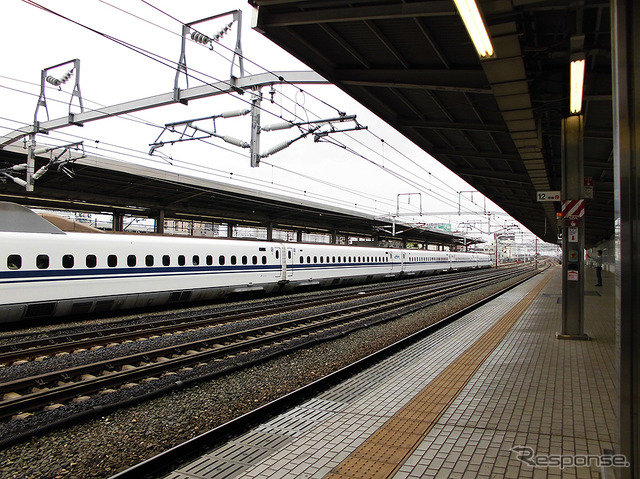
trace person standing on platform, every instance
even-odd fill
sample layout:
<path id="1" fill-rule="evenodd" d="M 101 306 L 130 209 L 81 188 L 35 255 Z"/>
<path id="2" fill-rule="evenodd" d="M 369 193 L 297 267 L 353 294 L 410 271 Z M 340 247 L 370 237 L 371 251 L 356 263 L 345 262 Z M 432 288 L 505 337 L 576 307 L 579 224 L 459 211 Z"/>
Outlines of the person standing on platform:
<path id="1" fill-rule="evenodd" d="M 601 250 L 597 250 L 597 255 L 595 259 L 596 269 L 597 284 L 594 286 L 602 286 L 602 277 L 603 259 L 603 255 L 602 257 L 603 251 Z"/>

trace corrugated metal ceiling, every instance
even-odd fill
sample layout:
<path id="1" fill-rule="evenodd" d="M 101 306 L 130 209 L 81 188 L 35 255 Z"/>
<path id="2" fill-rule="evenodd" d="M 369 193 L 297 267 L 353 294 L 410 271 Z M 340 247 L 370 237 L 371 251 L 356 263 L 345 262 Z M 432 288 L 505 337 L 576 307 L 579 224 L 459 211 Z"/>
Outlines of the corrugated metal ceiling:
<path id="1" fill-rule="evenodd" d="M 484 194 L 545 241 L 555 241 L 557 203 L 536 203 L 536 191 L 561 189 L 561 119 L 568 116 L 569 57 L 572 39 L 580 39 L 587 57 L 584 104 L 584 130 L 585 176 L 594 177 L 594 198 L 587 203 L 586 240 L 588 245 L 613 235 L 613 191 L 610 35 L 609 3 L 592 1 L 488 0 L 479 2 L 496 51 L 496 58 L 480 62 L 452 1 L 386 0 L 352 1 L 326 1 L 252 0 L 259 8 L 258 27 L 265 35 L 351 95 Z"/>

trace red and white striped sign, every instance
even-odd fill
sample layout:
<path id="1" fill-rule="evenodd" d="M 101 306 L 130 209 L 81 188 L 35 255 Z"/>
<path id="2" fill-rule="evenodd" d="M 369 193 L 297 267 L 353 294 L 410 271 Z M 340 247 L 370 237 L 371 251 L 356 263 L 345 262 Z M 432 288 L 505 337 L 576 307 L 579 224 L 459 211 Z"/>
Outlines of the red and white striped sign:
<path id="1" fill-rule="evenodd" d="M 568 219 L 572 219 L 584 217 L 585 210 L 584 200 L 580 199 L 581 200 L 571 200 L 563 201 L 562 206 L 562 212 L 563 218 Z"/>

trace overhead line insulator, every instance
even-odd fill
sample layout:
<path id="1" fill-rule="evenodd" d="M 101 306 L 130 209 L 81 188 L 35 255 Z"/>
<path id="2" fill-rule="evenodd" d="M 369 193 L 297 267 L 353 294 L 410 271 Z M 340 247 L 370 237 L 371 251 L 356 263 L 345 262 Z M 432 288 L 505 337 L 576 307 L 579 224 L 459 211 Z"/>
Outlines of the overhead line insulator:
<path id="1" fill-rule="evenodd" d="M 294 123 L 290 122 L 284 122 L 280 123 L 274 124 L 263 126 L 265 127 L 261 127 L 261 130 L 266 131 L 273 131 L 287 129 L 296 126 Z"/>
<path id="2" fill-rule="evenodd" d="M 234 138 L 236 137 L 226 136 L 222 136 L 221 138 L 226 142 L 242 148 L 249 148 L 250 144 L 240 139 Z"/>
<path id="3" fill-rule="evenodd" d="M 71 69 L 64 74 L 62 78 L 59 79 L 54 77 L 51 75 L 46 76 L 46 82 L 47 82 L 55 86 L 59 86 L 67 82 L 72 75 L 73 73 L 73 69 Z"/>
<path id="4" fill-rule="evenodd" d="M 194 30 L 191 34 L 191 39 L 196 42 L 202 44 L 207 44 L 211 42 L 211 38 L 199 32 Z"/>
<path id="5" fill-rule="evenodd" d="M 236 117 L 245 115 L 249 113 L 250 113 L 250 109 L 245 109 L 241 110 L 238 110 L 223 112 L 220 116 L 224 118 Z"/>
<path id="6" fill-rule="evenodd" d="M 265 158 L 282 150 L 283 150 L 291 145 L 295 140 L 289 140 L 276 145 L 267 150 L 265 153 L 261 154 L 261 158 Z"/>

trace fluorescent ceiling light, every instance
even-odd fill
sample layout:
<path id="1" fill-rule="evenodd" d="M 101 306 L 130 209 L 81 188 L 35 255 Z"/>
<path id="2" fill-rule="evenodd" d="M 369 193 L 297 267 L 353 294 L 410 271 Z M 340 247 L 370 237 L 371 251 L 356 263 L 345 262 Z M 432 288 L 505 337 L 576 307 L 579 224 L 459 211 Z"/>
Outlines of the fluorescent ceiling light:
<path id="1" fill-rule="evenodd" d="M 454 0 L 457 8 L 462 18 L 466 28 L 479 55 L 483 59 L 491 57 L 495 54 L 485 26 L 479 11 L 474 0 Z"/>
<path id="2" fill-rule="evenodd" d="M 584 58 L 571 61 L 570 68 L 570 110 L 571 114 L 575 114 L 580 113 L 582 106 L 583 89 L 585 66 L 585 59 Z"/>

